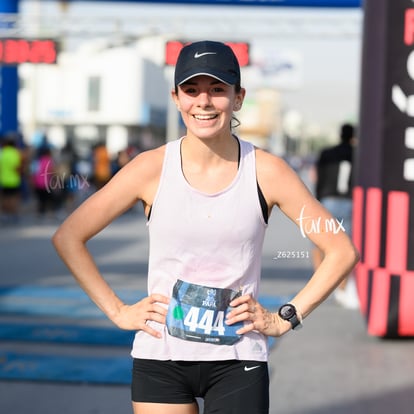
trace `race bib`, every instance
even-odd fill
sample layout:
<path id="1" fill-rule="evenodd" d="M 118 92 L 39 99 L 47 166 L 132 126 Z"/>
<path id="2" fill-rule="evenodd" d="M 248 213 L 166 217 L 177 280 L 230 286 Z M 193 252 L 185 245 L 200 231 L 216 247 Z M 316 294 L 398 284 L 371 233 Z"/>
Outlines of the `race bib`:
<path id="1" fill-rule="evenodd" d="M 178 279 L 174 286 L 171 300 L 169 305 L 167 317 L 167 328 L 170 335 L 189 341 L 204 342 L 220 345 L 232 345 L 240 339 L 241 335 L 236 334 L 235 332 L 243 326 L 243 321 L 230 326 L 225 324 L 226 315 L 232 308 L 228 305 L 232 300 L 241 295 L 241 293 L 228 289 L 224 289 L 202 286 L 186 282 Z"/>

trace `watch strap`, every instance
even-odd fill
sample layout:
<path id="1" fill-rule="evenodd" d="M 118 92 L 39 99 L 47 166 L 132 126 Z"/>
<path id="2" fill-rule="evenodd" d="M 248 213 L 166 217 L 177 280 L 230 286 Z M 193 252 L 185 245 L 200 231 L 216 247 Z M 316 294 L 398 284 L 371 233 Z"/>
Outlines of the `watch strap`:
<path id="1" fill-rule="evenodd" d="M 288 302 L 292 305 L 293 305 L 296 311 L 296 314 L 291 318 L 292 328 L 293 330 L 297 330 L 303 327 L 302 322 L 303 319 L 300 312 L 299 312 L 298 308 L 294 303 L 290 302 Z"/>
<path id="2" fill-rule="evenodd" d="M 292 328 L 293 330 L 297 330 L 301 328 L 302 326 L 302 324 L 299 318 L 296 313 L 296 315 L 293 315 L 289 320 L 290 324 L 291 322 Z"/>

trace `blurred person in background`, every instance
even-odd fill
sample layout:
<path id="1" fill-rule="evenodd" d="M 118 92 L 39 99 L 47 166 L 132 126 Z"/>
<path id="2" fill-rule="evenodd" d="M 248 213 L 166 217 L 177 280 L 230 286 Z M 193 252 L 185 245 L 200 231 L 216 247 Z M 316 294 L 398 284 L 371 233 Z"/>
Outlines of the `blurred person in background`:
<path id="1" fill-rule="evenodd" d="M 353 178 L 353 156 L 356 139 L 355 134 L 355 126 L 349 123 L 346 123 L 340 126 L 340 142 L 336 145 L 325 148 L 321 151 L 319 157 L 316 162 L 316 183 L 315 187 L 316 197 L 329 212 L 338 220 L 342 223 L 343 227 L 349 236 L 352 237 L 352 218 L 353 204 L 352 200 Z M 334 297 L 339 304 L 347 308 L 354 309 L 359 309 L 359 303 L 353 274 L 351 274 L 342 281 L 334 293 Z M 323 253 L 319 248 L 315 246 L 313 252 L 313 263 L 316 270 L 321 263 L 323 258 Z"/>
<path id="2" fill-rule="evenodd" d="M 54 153 L 56 176 L 59 177 L 60 187 L 58 202 L 58 207 L 60 210 L 60 215 L 64 216 L 73 211 L 77 204 L 77 195 L 80 186 L 87 185 L 87 183 L 76 171 L 76 163 L 77 157 L 73 147 L 72 141 L 68 140 L 65 146 L 60 150 Z"/>
<path id="3" fill-rule="evenodd" d="M 21 153 L 17 147 L 17 144 L 14 138 L 6 136 L 1 144 L 0 157 L 0 166 L 1 212 L 2 213 L 1 220 L 5 223 L 17 223 L 19 216 L 19 210 L 21 199 L 22 177 L 23 158 Z"/>
<path id="4" fill-rule="evenodd" d="M 93 182 L 95 186 L 96 190 L 98 190 L 104 186 L 108 182 L 111 177 L 112 170 L 111 161 L 108 151 L 104 143 L 100 143 L 95 146 L 92 153 L 93 177 Z"/>
<path id="5" fill-rule="evenodd" d="M 55 173 L 55 163 L 52 155 L 52 151 L 50 147 L 46 145 L 39 147 L 35 158 L 32 163 L 32 182 L 37 204 L 36 211 L 39 218 L 44 218 L 48 212 L 53 216 L 56 214 L 57 204 L 56 192 L 60 192 L 60 181 L 55 179 L 58 177 Z"/>

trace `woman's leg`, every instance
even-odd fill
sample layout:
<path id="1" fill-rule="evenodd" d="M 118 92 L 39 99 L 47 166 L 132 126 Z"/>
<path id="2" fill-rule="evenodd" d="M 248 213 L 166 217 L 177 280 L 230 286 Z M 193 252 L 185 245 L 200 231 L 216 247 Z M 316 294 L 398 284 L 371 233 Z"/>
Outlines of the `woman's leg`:
<path id="1" fill-rule="evenodd" d="M 171 404 L 149 403 L 145 403 L 133 402 L 133 410 L 134 414 L 199 414 L 198 405 L 196 402 L 189 404 Z"/>
<path id="2" fill-rule="evenodd" d="M 199 414 L 199 408 L 195 397 L 194 389 L 200 388 L 197 383 L 199 375 L 199 363 L 186 362 L 180 361 L 164 361 L 140 359 L 134 359 L 133 364 L 131 391 L 133 409 L 135 414 Z"/>

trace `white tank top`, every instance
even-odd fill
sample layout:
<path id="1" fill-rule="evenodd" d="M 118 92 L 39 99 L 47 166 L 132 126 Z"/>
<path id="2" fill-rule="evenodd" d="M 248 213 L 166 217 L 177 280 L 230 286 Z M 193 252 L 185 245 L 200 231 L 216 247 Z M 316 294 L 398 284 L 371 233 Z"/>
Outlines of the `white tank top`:
<path id="1" fill-rule="evenodd" d="M 227 288 L 257 297 L 261 270 L 262 247 L 266 226 L 260 205 L 257 186 L 255 150 L 251 143 L 240 140 L 240 162 L 238 172 L 231 184 L 216 194 L 207 194 L 191 187 L 184 177 L 181 166 L 181 139 L 167 144 L 159 186 L 152 206 L 151 215 L 148 223 L 150 244 L 149 251 L 148 288 L 149 294 L 158 293 L 171 297 L 174 284 L 179 279 L 195 284 L 220 288 Z M 148 323 L 154 328 L 162 332 L 162 339 L 155 338 L 142 331 L 137 332 L 131 354 L 134 358 L 166 360 L 206 361 L 235 359 L 265 361 L 268 356 L 267 337 L 254 331 L 244 335 L 239 341 L 232 345 L 221 345 L 188 341 L 169 335 L 165 326 L 152 321 Z"/>

